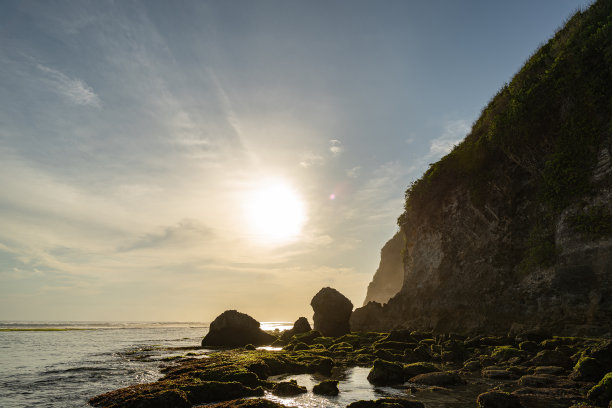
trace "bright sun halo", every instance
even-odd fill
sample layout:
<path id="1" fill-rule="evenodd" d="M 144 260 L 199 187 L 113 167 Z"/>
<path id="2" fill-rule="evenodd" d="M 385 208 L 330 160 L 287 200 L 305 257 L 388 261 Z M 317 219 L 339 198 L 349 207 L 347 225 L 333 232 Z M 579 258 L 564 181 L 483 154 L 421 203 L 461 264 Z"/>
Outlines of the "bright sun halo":
<path id="1" fill-rule="evenodd" d="M 262 240 L 267 242 L 277 243 L 287 241 L 295 237 L 300 233 L 305 221 L 305 216 L 304 205 L 298 193 L 285 183 L 281 182 L 267 182 L 251 194 L 247 203 L 247 217 L 253 232 Z"/>

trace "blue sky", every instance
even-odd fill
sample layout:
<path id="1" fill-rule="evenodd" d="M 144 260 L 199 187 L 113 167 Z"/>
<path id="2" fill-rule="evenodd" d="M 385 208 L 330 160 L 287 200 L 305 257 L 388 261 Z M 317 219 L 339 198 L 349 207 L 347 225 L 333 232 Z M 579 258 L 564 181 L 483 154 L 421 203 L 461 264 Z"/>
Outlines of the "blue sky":
<path id="1" fill-rule="evenodd" d="M 378 263 L 380 247 L 394 234 L 406 186 L 466 135 L 482 108 L 535 50 L 576 10 L 590 2 L 562 0 L 520 1 L 403 1 L 91 1 L 69 2 L 4 1 L 0 5 L 0 311 L 1 320 L 128 320 L 209 321 L 225 309 L 236 308 L 261 320 L 293 320 L 302 315 L 311 316 L 309 301 L 322 286 L 334 286 L 359 306 Z M 270 180 L 284 184 L 301 201 L 305 217 L 298 234 L 280 242 L 266 242 L 266 231 L 253 229 L 248 205 Z"/>

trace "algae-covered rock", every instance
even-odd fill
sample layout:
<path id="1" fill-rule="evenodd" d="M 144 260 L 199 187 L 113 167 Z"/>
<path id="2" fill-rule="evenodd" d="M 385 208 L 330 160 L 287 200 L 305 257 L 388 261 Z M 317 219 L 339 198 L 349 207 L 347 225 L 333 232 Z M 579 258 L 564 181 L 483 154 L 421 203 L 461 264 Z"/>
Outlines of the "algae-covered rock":
<path id="1" fill-rule="evenodd" d="M 611 403 L 612 397 L 612 372 L 609 372 L 602 378 L 600 382 L 590 389 L 587 394 L 587 398 L 592 401 L 596 403 L 596 405 L 603 407 L 607 407 Z"/>
<path id="2" fill-rule="evenodd" d="M 283 397 L 288 396 L 293 396 L 308 392 L 307 391 L 306 387 L 300 386 L 298 385 L 296 380 L 290 380 L 290 381 L 275 383 L 271 391 L 274 395 Z"/>
<path id="3" fill-rule="evenodd" d="M 235 310 L 228 310 L 219 315 L 210 325 L 209 331 L 202 341 L 202 347 L 238 347 L 250 344 L 258 346 L 271 344 L 277 338 L 260 329 L 260 323 L 247 314 L 241 313 Z"/>
<path id="4" fill-rule="evenodd" d="M 582 357 L 576 364 L 570 377 L 571 378 L 577 381 L 587 381 L 598 382 L 606 374 L 608 367 L 602 365 L 599 361 L 594 358 L 590 357 Z"/>
<path id="5" fill-rule="evenodd" d="M 433 386 L 447 386 L 464 384 L 465 382 L 458 374 L 451 372 L 433 372 L 421 374 L 416 376 L 409 379 L 409 382 L 419 384 Z"/>
<path id="6" fill-rule="evenodd" d="M 477 398 L 477 404 L 478 408 L 523 408 L 518 397 L 514 395 L 504 392 L 494 391 L 490 391 L 480 394 Z"/>
<path id="7" fill-rule="evenodd" d="M 398 398 L 382 398 L 376 401 L 368 400 L 369 401 L 363 400 L 354 402 L 348 405 L 347 404 L 347 408 L 384 408 L 388 407 L 415 408 L 424 408 L 423 403 L 414 400 L 410 400 Z"/>
<path id="8" fill-rule="evenodd" d="M 314 320 L 314 329 L 320 331 L 324 336 L 337 337 L 350 333 L 349 319 L 353 308 L 351 301 L 335 289 L 328 287 L 322 289 L 315 295 L 311 301 L 311 305 L 314 311 L 313 322 Z"/>
<path id="9" fill-rule="evenodd" d="M 294 335 L 299 334 L 307 333 L 312 330 L 310 325 L 308 321 L 305 317 L 300 317 L 296 321 L 291 329 L 284 331 L 281 335 L 280 339 L 285 342 L 288 342 Z"/>
<path id="10" fill-rule="evenodd" d="M 531 364 L 535 366 L 557 366 L 569 369 L 573 367 L 573 363 L 571 359 L 565 354 L 559 351 L 555 350 L 542 350 L 531 360 Z"/>
<path id="11" fill-rule="evenodd" d="M 368 381 L 377 385 L 383 385 L 400 384 L 404 382 L 403 366 L 397 363 L 376 359 L 374 365 L 367 377 Z"/>
<path id="12" fill-rule="evenodd" d="M 314 394 L 330 396 L 334 396 L 339 394 L 338 384 L 338 380 L 326 380 L 321 382 L 313 387 L 313 392 Z"/>
<path id="13" fill-rule="evenodd" d="M 405 365 L 403 369 L 404 378 L 411 378 L 421 374 L 438 371 L 440 370 L 432 364 L 425 362 L 416 362 L 418 363 L 413 363 Z"/>

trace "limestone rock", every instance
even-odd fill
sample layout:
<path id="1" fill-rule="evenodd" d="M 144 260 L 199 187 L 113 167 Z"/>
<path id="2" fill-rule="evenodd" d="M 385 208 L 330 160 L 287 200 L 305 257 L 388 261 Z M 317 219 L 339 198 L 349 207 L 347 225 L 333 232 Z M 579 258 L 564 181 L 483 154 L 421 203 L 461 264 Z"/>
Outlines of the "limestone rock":
<path id="1" fill-rule="evenodd" d="M 314 311 L 313 322 L 314 320 L 314 330 L 321 332 L 324 336 L 337 337 L 350 333 L 349 319 L 353 308 L 351 301 L 335 289 L 327 287 L 322 289 L 315 295 L 311 301 L 311 305 Z"/>
<path id="2" fill-rule="evenodd" d="M 235 310 L 227 310 L 213 320 L 209 327 L 209 331 L 202 341 L 202 347 L 240 347 L 249 344 L 258 346 L 271 344 L 277 338 L 260 329 L 260 323 L 247 314 L 241 313 Z"/>
<path id="3" fill-rule="evenodd" d="M 364 306 L 373 301 L 381 304 L 385 303 L 392 297 L 400 291 L 402 283 L 404 271 L 403 266 L 402 251 L 404 244 L 404 238 L 402 232 L 398 232 L 382 247 L 380 262 L 379 266 L 373 277 L 372 281 L 368 286 L 366 297 L 363 303 Z"/>

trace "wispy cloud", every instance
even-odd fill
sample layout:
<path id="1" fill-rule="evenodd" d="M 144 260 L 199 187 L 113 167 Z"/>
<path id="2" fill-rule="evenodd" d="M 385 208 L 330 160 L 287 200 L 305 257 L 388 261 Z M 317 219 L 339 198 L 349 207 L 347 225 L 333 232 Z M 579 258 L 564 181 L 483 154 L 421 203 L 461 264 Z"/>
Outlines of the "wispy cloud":
<path id="1" fill-rule="evenodd" d="M 329 141 L 329 150 L 332 154 L 335 158 L 343 152 L 342 144 L 340 141 L 336 139 L 333 139 Z"/>
<path id="2" fill-rule="evenodd" d="M 470 126 L 468 122 L 464 120 L 455 120 L 447 123 L 443 134 L 439 137 L 431 141 L 429 156 L 432 157 L 438 157 L 449 153 L 453 148 L 456 145 L 463 139 L 470 130 Z"/>
<path id="3" fill-rule="evenodd" d="M 200 242 L 205 239 L 210 239 L 213 235 L 212 230 L 196 220 L 183 220 L 176 225 L 163 228 L 160 232 L 147 234 L 143 236 L 131 243 L 120 247 L 118 252 L 124 252 L 142 249 L 156 248 L 180 245 L 184 245 L 190 241 L 196 240 Z"/>
<path id="4" fill-rule="evenodd" d="M 43 72 L 44 80 L 48 85 L 49 87 L 72 103 L 79 105 L 100 108 L 102 105 L 100 98 L 87 83 L 77 78 L 71 78 L 59 71 L 43 65 L 41 64 L 37 64 L 37 68 Z"/>
<path id="5" fill-rule="evenodd" d="M 346 175 L 351 178 L 356 178 L 358 175 L 361 168 L 361 166 L 356 166 L 346 170 Z"/>
<path id="6" fill-rule="evenodd" d="M 304 168 L 308 168 L 312 166 L 318 166 L 323 164 L 325 159 L 321 156 L 316 154 L 311 153 L 307 153 L 302 156 L 302 160 L 300 161 L 299 165 Z"/>

